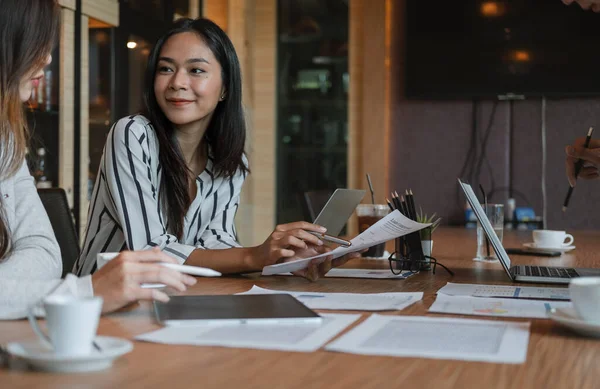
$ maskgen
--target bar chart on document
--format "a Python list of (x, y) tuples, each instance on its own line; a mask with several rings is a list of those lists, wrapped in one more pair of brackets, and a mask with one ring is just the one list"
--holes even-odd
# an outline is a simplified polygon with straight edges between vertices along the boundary
[(568, 289), (566, 288), (547, 288), (525, 287), (500, 286), (496, 285), (479, 285), (474, 291), (473, 296), (482, 297), (486, 297), (491, 296), (496, 297), (519, 298), (537, 298), (560, 299), (569, 300)]
[(525, 300), (460, 296), (451, 296), (440, 294), (429, 309), (430, 312), (485, 316), (513, 317), (536, 318), (547, 318), (550, 311), (554, 308), (567, 308), (572, 307), (571, 302), (561, 301)]
[(488, 285), (472, 284), (449, 283), (438, 291), (438, 294), (442, 294), (454, 296), (496, 297), (531, 299), (570, 300), (568, 288), (556, 288), (529, 286)]

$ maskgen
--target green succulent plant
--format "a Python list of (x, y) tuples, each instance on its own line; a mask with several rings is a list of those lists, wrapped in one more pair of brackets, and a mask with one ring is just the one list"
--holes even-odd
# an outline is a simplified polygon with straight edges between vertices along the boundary
[(441, 222), (441, 218), (435, 213), (431, 215), (424, 214), (422, 209), (423, 208), (419, 207), (419, 211), (417, 215), (417, 222), (427, 224), (431, 223), (431, 226), (423, 229), (419, 231), (421, 240), (432, 240), (432, 234), (435, 229), (439, 226)]

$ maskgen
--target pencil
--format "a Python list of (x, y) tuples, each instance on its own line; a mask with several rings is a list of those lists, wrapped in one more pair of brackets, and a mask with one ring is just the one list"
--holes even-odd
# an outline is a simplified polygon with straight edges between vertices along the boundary
[(401, 208), (400, 207), (400, 202), (397, 195), (392, 192), (391, 193), (392, 197), (392, 201), (396, 209), (400, 210), (402, 212)]
[(408, 210), (407, 204), (405, 199), (404, 196), (401, 196), (400, 199), (401, 211), (406, 217), (411, 218), (410, 214)]
[(416, 220), (416, 210), (414, 206), (414, 198), (412, 192), (412, 190), (406, 190), (406, 193), (405, 198), (406, 196), (407, 209), (412, 220)]
[(389, 199), (385, 198), (387, 199), (385, 199), (388, 205), (388, 206), (392, 212), (396, 209), (392, 206), (392, 205)]
[[(563, 204), (562, 211), (564, 212), (567, 210), (572, 193), (574, 188), (573, 186), (569, 186), (569, 187), (565, 200)], [(584, 162), (582, 159), (578, 159), (575, 163), (575, 179), (576, 179), (580, 171), (583, 166)], [(593, 127), (590, 127), (588, 131), (584, 145), (584, 148), (588, 148), (591, 140), (591, 138), (593, 131)]]
[(414, 220), (417, 221), (417, 215), (416, 211), (415, 198), (411, 188), (409, 191), (410, 196), (411, 210), (413, 217)]

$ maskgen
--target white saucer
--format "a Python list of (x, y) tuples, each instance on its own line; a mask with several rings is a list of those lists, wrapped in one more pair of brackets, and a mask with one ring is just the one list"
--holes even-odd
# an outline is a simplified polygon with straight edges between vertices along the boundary
[(523, 246), (524, 246), (531, 249), (548, 252), (558, 252), (556, 251), (563, 253), (568, 252), (576, 248), (576, 246), (570, 245), (571, 246), (553, 247), (545, 247), (537, 246), (535, 243), (532, 242), (528, 243), (524, 243)]
[(82, 372), (88, 372), (107, 369), (112, 365), (114, 360), (118, 357), (129, 352), (133, 349), (133, 345), (130, 341), (120, 338), (101, 336), (97, 336), (95, 341), (101, 349), (101, 351), (93, 350), (89, 355), (73, 357), (57, 355), (51, 349), (40, 343), (37, 339), (25, 342), (18, 343), (16, 342), (8, 343), (6, 350), (12, 355), (22, 359), (33, 367), (44, 371), (65, 373)]
[(600, 337), (600, 323), (595, 324), (587, 322), (581, 319), (574, 309), (575, 308), (561, 308), (559, 309), (552, 309), (548, 314), (550, 319), (576, 332), (586, 336)]

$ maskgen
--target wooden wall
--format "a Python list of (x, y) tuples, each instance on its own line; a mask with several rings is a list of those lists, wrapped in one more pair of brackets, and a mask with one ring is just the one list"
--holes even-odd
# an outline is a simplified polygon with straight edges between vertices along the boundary
[(82, 244), (83, 242), (85, 229), (87, 225), (87, 221), (89, 204), (88, 198), (89, 146), (89, 26), (88, 28), (90, 16), (83, 14), (81, 16), (81, 48), (80, 99), (81, 104), (80, 125), (80, 153), (78, 162), (80, 166), (79, 175), (79, 236)]
[(237, 229), (241, 244), (253, 245), (262, 243), (272, 231), (275, 226), (276, 160), (275, 156), (276, 120), (276, 103), (275, 99), (276, 79), (276, 0), (210, 0), (204, 2), (203, 15), (219, 24), (229, 35), (235, 47), (241, 64), (243, 80), (244, 106), (247, 118), (248, 132), (246, 147), (252, 172), (247, 179), (242, 192), (242, 200), (236, 219)]
[[(394, 27), (390, 16), (396, 2), (392, 0), (379, 0), (373, 1), (353, 0), (349, 2), (350, 8), (349, 66), (350, 76), (349, 113), (348, 187), (368, 189), (366, 174), (371, 176), (377, 203), (385, 203), (385, 198), (390, 196), (389, 177), (389, 147), (391, 124), (391, 112), (390, 107), (395, 99), (392, 69), (394, 65), (395, 46), (392, 44)], [(348, 233), (353, 234), (357, 233), (355, 220), (351, 219)], [(368, 194), (362, 202), (372, 202)]]
[[(228, 0), (203, 0), (202, 4), (203, 8), (202, 12), (202, 16), (210, 19), (220, 26), (223, 30), (227, 32), (228, 28), (229, 11), (230, 9), (229, 5), (230, 1)], [(232, 7), (231, 10), (232, 13), (237, 13), (241, 10), (236, 9)]]
[[(117, 0), (82, 0), (81, 33), (81, 71), (79, 80), (75, 80), (74, 76), (75, 34), (75, 0), (60, 0), (62, 20), (59, 47), (59, 74), (59, 179), (58, 186), (66, 190), (70, 206), (74, 204), (75, 163), (79, 164), (80, 168), (79, 183), (79, 197), (80, 209), (79, 213), (80, 227), (79, 233), (82, 238), (87, 221), (88, 203), (87, 197), (89, 142), (89, 33), (88, 26), (91, 18), (107, 25), (118, 26), (119, 6)], [(80, 84), (81, 93), (80, 100), (80, 133), (79, 137), (80, 147), (79, 161), (75, 161), (74, 143), (75, 137), (74, 130), (75, 82)]]
[[(119, 22), (119, 9), (118, 0), (82, 0), (82, 14), (89, 16), (113, 26), (118, 26)], [(82, 25), (87, 27), (87, 23)]]
[(62, 19), (59, 48), (60, 65), (59, 70), (59, 105), (60, 109), (59, 118), (59, 187), (64, 188), (67, 193), (69, 204), (73, 206), (74, 184), (74, 90), (74, 40), (75, 12), (68, 8), (63, 8), (61, 12)]

